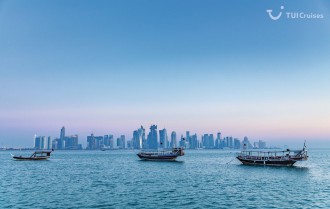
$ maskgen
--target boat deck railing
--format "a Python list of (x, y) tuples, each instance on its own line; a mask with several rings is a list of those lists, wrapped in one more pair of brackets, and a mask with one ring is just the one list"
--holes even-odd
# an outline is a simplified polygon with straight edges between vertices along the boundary
[(141, 153), (151, 155), (162, 155), (177, 154), (183, 150), (182, 148), (172, 148), (174, 149), (169, 149), (153, 150), (141, 150), (140, 154)]

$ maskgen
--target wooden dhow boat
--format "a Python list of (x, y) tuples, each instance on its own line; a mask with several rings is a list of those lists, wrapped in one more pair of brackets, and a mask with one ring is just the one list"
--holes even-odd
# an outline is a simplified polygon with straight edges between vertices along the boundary
[(184, 155), (184, 151), (183, 147), (179, 148), (174, 148), (171, 150), (150, 151), (142, 151), (137, 154), (140, 159), (142, 160), (161, 161), (172, 161), (176, 160), (177, 157), (182, 156)]
[(30, 156), (16, 156), (11, 154), (14, 159), (17, 160), (46, 160), (50, 158), (50, 155), (53, 150), (49, 151), (36, 151)]
[(237, 154), (236, 158), (242, 163), (246, 165), (261, 165), (282, 166), (292, 166), (298, 161), (305, 161), (308, 159), (308, 155), (305, 144), (304, 142), (304, 146), (302, 150), (293, 150), (287, 149), (283, 151), (245, 151), (245, 150)]

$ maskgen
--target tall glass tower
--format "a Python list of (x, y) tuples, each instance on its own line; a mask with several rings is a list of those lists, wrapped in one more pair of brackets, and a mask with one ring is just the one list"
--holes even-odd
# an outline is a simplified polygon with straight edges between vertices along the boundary
[(176, 148), (177, 146), (177, 141), (176, 132), (174, 131), (172, 131), (171, 136), (171, 146), (172, 148)]
[(163, 130), (159, 130), (160, 140), (160, 147), (163, 148), (168, 148), (167, 131), (165, 128)]
[(150, 132), (149, 132), (147, 140), (148, 148), (151, 149), (158, 149), (158, 140), (157, 127), (156, 125), (152, 125), (150, 128)]

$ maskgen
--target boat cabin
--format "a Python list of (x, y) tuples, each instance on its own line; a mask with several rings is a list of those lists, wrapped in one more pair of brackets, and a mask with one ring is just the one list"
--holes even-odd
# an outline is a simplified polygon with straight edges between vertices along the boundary
[(38, 151), (34, 152), (31, 156), (31, 158), (47, 157), (49, 158), (52, 151)]

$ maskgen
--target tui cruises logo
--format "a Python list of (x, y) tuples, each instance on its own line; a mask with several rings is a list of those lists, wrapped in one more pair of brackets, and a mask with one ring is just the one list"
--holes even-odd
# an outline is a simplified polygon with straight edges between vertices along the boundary
[[(272, 12), (274, 11), (270, 9), (266, 10), (266, 11), (271, 19), (274, 20), (278, 20), (282, 15), (282, 11), (280, 12), (279, 13), (277, 16), (273, 16)], [(281, 6), (280, 9), (283, 10), (284, 8), (284, 6)]]
[(284, 12), (284, 6), (281, 6), (279, 10), (278, 10), (273, 13), (273, 10), (271, 9), (267, 9), (266, 12), (267, 12), (270, 19), (275, 21), (280, 19), (282, 17), (286, 19), (323, 19), (324, 17), (325, 16), (321, 13), (310, 12), (296, 11), (288, 11)]

